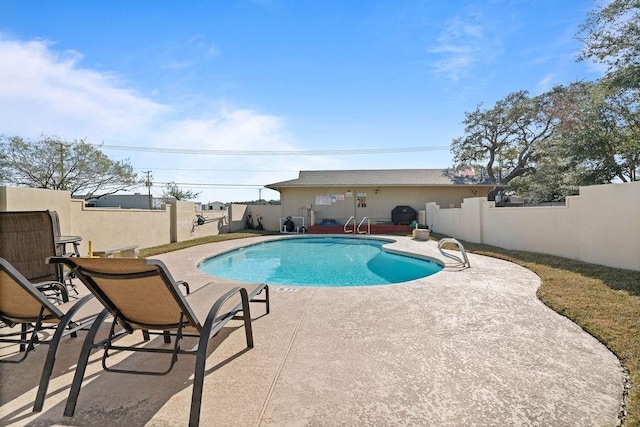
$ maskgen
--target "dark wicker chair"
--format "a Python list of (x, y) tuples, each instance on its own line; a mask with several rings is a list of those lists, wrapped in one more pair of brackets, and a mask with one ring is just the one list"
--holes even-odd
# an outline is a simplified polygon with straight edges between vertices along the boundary
[[(6, 260), (0, 257), (0, 319), (5, 325), (0, 336), (0, 342), (19, 344), (19, 352), (0, 359), (0, 363), (21, 363), (37, 345), (45, 344), (49, 347), (33, 409), (35, 413), (41, 411), (46, 394), (53, 367), (58, 346), (62, 338), (69, 335), (76, 336), (76, 332), (80, 329), (88, 329), (99, 312), (103, 308), (97, 300), (93, 299), (93, 295), (87, 295), (81, 299), (56, 305), (31, 283)], [(57, 286), (65, 286), (57, 282)]]
[[(208, 344), (211, 338), (217, 334), (230, 319), (243, 318), (247, 345), (253, 348), (253, 341), (249, 301), (264, 303), (269, 314), (269, 288), (264, 284), (231, 285), (213, 282), (184, 296), (164, 264), (158, 260), (146, 259), (59, 257), (48, 260), (52, 263), (62, 263), (68, 266), (106, 308), (100, 315), (87, 335), (80, 356), (64, 412), (64, 416), (73, 416), (87, 365), (92, 349), (103, 349), (102, 364), (104, 370), (136, 374), (155, 375), (164, 375), (170, 372), (177, 360), (179, 354), (188, 354), (196, 357), (189, 425), (197, 426), (199, 421)], [(108, 353), (120, 351), (164, 353), (172, 354), (167, 369), (155, 371), (143, 370), (126, 370), (107, 366)], [(163, 335), (167, 344), (175, 337), (173, 348), (134, 344), (129, 346), (117, 345), (117, 338), (125, 334), (131, 334), (140, 329), (144, 340), (148, 340), (149, 333)], [(109, 313), (113, 319), (108, 338), (93, 342), (101, 325)], [(193, 349), (181, 349), (182, 337), (197, 337), (199, 344)], [(256, 300), (256, 296), (264, 291), (264, 296)]]

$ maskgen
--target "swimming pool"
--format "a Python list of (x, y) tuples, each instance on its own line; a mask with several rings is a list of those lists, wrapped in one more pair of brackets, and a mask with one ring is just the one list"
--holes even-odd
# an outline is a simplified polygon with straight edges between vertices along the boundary
[(410, 281), (436, 273), (443, 268), (440, 264), (426, 260), (385, 252), (381, 247), (392, 240), (364, 238), (330, 237), (306, 237), (304, 238), (283, 238), (244, 247), (209, 258), (200, 264), (198, 268), (211, 275), (244, 282), (262, 282), (273, 285), (320, 286), (326, 287), (382, 285)]

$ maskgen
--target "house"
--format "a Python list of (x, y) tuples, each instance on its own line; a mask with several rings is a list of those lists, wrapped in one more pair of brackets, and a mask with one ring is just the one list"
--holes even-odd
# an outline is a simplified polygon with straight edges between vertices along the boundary
[(224, 203), (217, 201), (215, 202), (210, 202), (205, 204), (201, 204), (199, 210), (204, 211), (218, 211), (227, 209), (227, 205)]
[(304, 219), (305, 226), (332, 223), (343, 224), (352, 216), (358, 222), (367, 217), (372, 224), (399, 222), (394, 220), (392, 213), (396, 207), (409, 207), (417, 212), (416, 220), (425, 225), (425, 203), (436, 202), (441, 208), (451, 208), (460, 207), (465, 198), (484, 197), (495, 186), (479, 179), (467, 170), (459, 173), (446, 169), (394, 169), (392, 170), (344, 170), (300, 171), (297, 179), (270, 184), (265, 187), (280, 192), (280, 197), (283, 217), (291, 216)]
[(158, 209), (164, 201), (160, 198), (158, 198), (145, 194), (136, 193), (131, 195), (127, 194), (120, 194), (106, 195), (96, 198), (91, 199), (86, 202), (86, 207), (93, 207), (131, 209)]

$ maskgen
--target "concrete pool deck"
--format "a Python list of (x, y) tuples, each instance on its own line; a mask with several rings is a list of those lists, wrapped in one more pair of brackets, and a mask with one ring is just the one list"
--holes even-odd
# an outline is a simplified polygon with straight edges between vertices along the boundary
[[(202, 426), (407, 425), (457, 426), (466, 425), (616, 426), (622, 398), (623, 373), (616, 356), (575, 324), (544, 306), (535, 296), (541, 280), (533, 272), (505, 261), (469, 254), (471, 268), (460, 269), (449, 259), (441, 256), (434, 241), (422, 242), (392, 235), (394, 249), (413, 252), (441, 260), (448, 267), (433, 276), (402, 284), (365, 287), (325, 288), (271, 286), (271, 313), (265, 317), (263, 304), (252, 305), (255, 347), (247, 351), (239, 321), (233, 321), (212, 341), (221, 345), (208, 357), (201, 416)], [(186, 425), (188, 420), (194, 357), (182, 356), (172, 372), (160, 378), (102, 372), (97, 354), (92, 355), (73, 419), (62, 416), (84, 332), (80, 339), (66, 338), (61, 344), (43, 412), (35, 414), (30, 412), (46, 353), (46, 345), (17, 365), (0, 364), (0, 425), (58, 425), (163, 426)], [(226, 250), (275, 237), (257, 237), (198, 246), (155, 257), (165, 261), (175, 279), (187, 280), (194, 289), (212, 280), (194, 267), (203, 258)], [(140, 364), (166, 367), (167, 357), (114, 354), (109, 360), (125, 368)], [(1, 352), (16, 351), (5, 346)]]

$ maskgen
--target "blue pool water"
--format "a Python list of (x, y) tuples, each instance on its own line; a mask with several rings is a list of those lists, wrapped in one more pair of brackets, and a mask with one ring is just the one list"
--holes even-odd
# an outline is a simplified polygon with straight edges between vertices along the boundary
[(270, 241), (237, 249), (208, 259), (199, 265), (200, 269), (211, 275), (244, 282), (260, 282), (275, 285), (318, 286), (368, 286), (404, 282), (431, 275), (441, 270), (442, 266), (434, 262), (389, 253), (382, 251), (382, 245), (390, 242), (385, 240), (364, 238), (312, 237), (282, 239)]

